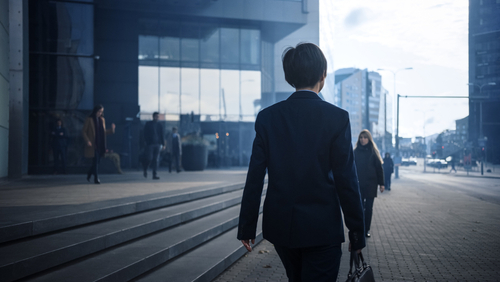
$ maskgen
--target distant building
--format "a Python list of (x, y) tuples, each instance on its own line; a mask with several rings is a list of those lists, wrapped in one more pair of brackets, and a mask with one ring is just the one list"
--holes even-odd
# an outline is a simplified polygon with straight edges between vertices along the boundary
[(469, 118), (467, 115), (467, 117), (460, 119), (456, 120), (456, 131), (457, 139), (461, 140), (462, 143), (464, 143), (468, 140), (469, 126)]
[[(348, 111), (350, 115), (352, 136), (353, 136), (353, 142), (355, 142), (360, 131), (367, 128), (372, 134), (378, 146), (383, 149), (384, 141), (384, 132), (386, 128), (388, 132), (392, 132), (392, 119), (391, 104), (387, 102), (387, 111), (383, 111), (387, 101), (392, 100), (387, 97), (388, 91), (382, 88), (380, 74), (376, 72), (369, 72), (367, 69), (347, 68), (336, 70), (334, 79), (335, 83), (333, 98), (334, 104)], [(389, 138), (386, 137), (386, 148), (390, 148), (392, 135), (391, 137), (389, 133)], [(383, 125), (387, 121), (387, 126)]]
[(500, 108), (500, 67), (499, 63), (500, 51), (500, 1), (488, 0), (469, 0), (469, 81), (472, 85), (469, 88), (469, 133), (468, 138), (475, 146), (479, 146), (479, 140), (483, 137), (487, 137), (487, 154), (486, 158), (490, 161), (500, 164), (500, 146), (494, 145), (500, 143), (500, 115), (497, 113)]

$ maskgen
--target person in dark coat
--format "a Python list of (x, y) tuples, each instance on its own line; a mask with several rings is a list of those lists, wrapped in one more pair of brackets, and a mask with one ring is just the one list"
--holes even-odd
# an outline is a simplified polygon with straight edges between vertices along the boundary
[(390, 157), (390, 153), (386, 153), (384, 158), (383, 161), (384, 177), (385, 185), (385, 189), (389, 191), (391, 190), (391, 176), (394, 171), (394, 164), (392, 158)]
[(327, 62), (319, 47), (310, 43), (300, 43), (295, 48), (289, 47), (284, 53), (282, 58), (286, 81), (295, 88), (296, 92), (287, 99), (262, 110), (258, 115), (255, 122), (256, 135), (253, 144), (252, 153), (242, 199), (237, 237), (249, 251), (253, 250), (250, 243), (254, 243), (265, 176), (267, 171), (268, 177), (267, 191), (263, 208), (263, 237), (273, 244), (285, 268), (289, 281), (336, 281), (341, 257), (341, 244), (344, 240), (343, 213), (346, 225), (349, 229), (350, 250), (359, 252), (365, 245), (363, 213), (352, 148), (349, 116), (346, 111), (322, 100), (318, 95), (325, 82)]
[(371, 237), (370, 230), (372, 218), (374, 200), (377, 195), (377, 187), (380, 186), (380, 191), (384, 192), (384, 174), (382, 166), (383, 162), (378, 149), (372, 138), (371, 133), (367, 130), (363, 130), (359, 135), (354, 152), (360, 190), (364, 205), (365, 217), (365, 223), (366, 237)]
[(103, 157), (107, 150), (106, 147), (106, 135), (115, 133), (115, 125), (113, 122), (110, 129), (106, 130), (105, 121), (103, 115), (104, 109), (102, 105), (96, 105), (84, 124), (82, 131), (82, 135), (85, 141), (86, 145), (84, 153), (85, 158), (93, 158), (92, 165), (87, 174), (87, 181), (90, 181), (91, 175), (94, 175), (94, 184), (100, 184), (100, 181), (98, 177), (98, 166), (100, 162), (100, 158)]
[(176, 170), (178, 174), (181, 171), (180, 166), (180, 160), (182, 153), (182, 144), (180, 136), (176, 127), (172, 127), (172, 135), (171, 156), (169, 166), (169, 172), (171, 172), (172, 168), (172, 164), (175, 158), (175, 160)]
[(144, 136), (146, 145), (145, 152), (145, 156), (143, 164), (143, 173), (144, 177), (147, 177), (147, 170), (150, 164), (151, 164), (153, 174), (152, 177), (155, 180), (161, 179), (157, 175), (157, 170), (160, 152), (166, 148), (166, 144), (164, 136), (164, 132), (162, 124), (158, 122), (159, 118), (159, 113), (155, 112), (153, 115), (153, 120), (146, 123), (144, 129)]
[(61, 164), (61, 173), (66, 174), (66, 161), (67, 141), (68, 137), (66, 129), (62, 125), (62, 120), (57, 118), (56, 125), (51, 132), (52, 143), (52, 147), (54, 160), (54, 169), (53, 173), (57, 175), (59, 164), (59, 159)]

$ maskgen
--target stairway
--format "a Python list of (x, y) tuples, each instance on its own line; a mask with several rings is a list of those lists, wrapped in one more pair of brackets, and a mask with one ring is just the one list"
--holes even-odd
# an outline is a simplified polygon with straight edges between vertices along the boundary
[[(236, 231), (243, 184), (224, 187), (174, 191), (168, 195), (144, 197), (136, 201), (104, 202), (99, 205), (93, 204), (86, 209), (5, 226), (0, 227), (0, 266), (0, 281), (199, 281), (210, 281), (247, 252), (236, 238)], [(258, 230), (257, 242), (262, 240), (262, 231)]]

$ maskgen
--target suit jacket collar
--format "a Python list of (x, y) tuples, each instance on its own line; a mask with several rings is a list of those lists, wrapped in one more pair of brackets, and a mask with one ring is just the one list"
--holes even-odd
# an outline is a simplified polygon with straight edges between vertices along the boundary
[(317, 99), (321, 100), (321, 97), (320, 99), (319, 95), (312, 91), (308, 91), (300, 90), (302, 91), (297, 91), (292, 94), (287, 100), (294, 99)]

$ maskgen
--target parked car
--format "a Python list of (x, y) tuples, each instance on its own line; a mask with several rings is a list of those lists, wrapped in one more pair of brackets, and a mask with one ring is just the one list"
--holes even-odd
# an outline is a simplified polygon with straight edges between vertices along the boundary
[(410, 157), (409, 160), (409, 165), (417, 165), (417, 158), (415, 157)]
[(428, 166), (440, 169), (441, 168), (447, 168), (448, 164), (445, 160), (437, 159), (428, 159), (427, 162), (427, 166)]

